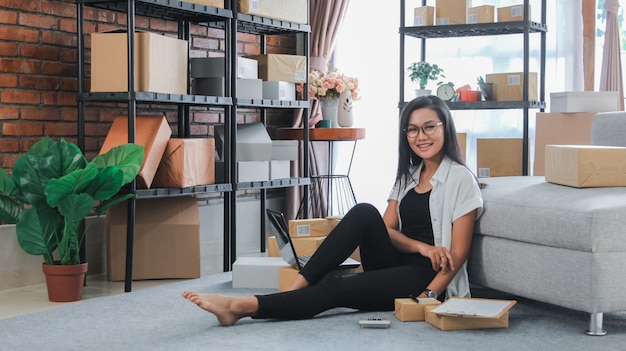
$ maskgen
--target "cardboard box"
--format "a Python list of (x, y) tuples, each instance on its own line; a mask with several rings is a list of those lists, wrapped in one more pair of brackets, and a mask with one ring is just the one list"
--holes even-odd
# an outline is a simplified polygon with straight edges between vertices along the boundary
[(626, 186), (626, 147), (618, 147), (587, 145), (546, 145), (546, 154), (545, 177), (548, 182), (575, 187), (611, 187)]
[(280, 257), (240, 257), (233, 263), (232, 272), (232, 288), (268, 288), (277, 289), (279, 285), (279, 269), (291, 266)]
[(565, 112), (569, 113), (582, 112), (610, 112), (619, 110), (619, 99), (618, 92), (614, 91), (571, 91), (567, 92), (550, 93), (550, 112)]
[[(513, 6), (499, 7), (497, 10), (497, 18), (498, 22), (524, 21), (524, 5), (515, 5)], [(530, 19), (530, 13), (531, 7), (529, 4), (529, 21)]]
[(457, 133), (457, 137), (460, 148), (462, 158), (464, 160), (468, 159), (466, 157), (467, 134), (468, 133)]
[(308, 0), (238, 0), (238, 6), (239, 12), (292, 22), (296, 23), (307, 24), (308, 22)]
[(482, 6), (470, 7), (467, 11), (467, 16), (466, 23), (469, 24), (487, 23), (491, 23), (495, 22), (495, 7), (491, 5), (484, 5)]
[[(453, 298), (448, 300), (439, 306), (433, 305), (424, 307), (426, 311), (425, 318), (426, 322), (442, 330), (457, 330), (480, 329), (508, 328), (509, 324), (509, 310), (515, 305), (516, 301), (512, 300), (489, 300), (491, 301), (508, 302), (508, 305), (498, 314), (492, 317), (486, 317), (466, 315), (446, 314), (438, 314), (433, 312), (434, 309), (444, 306), (446, 303), (459, 298)], [(469, 299), (479, 301), (481, 300), (488, 301), (487, 299)]]
[(536, 113), (536, 119), (534, 157), (533, 175), (537, 176), (541, 176), (545, 175), (545, 147), (550, 144), (557, 145), (589, 145), (591, 141), (591, 134), (592, 120), (596, 113), (592, 112), (588, 113), (540, 113)]
[[(208, 57), (206, 58), (191, 58), (190, 63), (191, 71), (190, 76), (193, 78), (215, 78), (224, 77), (225, 71), (225, 57)], [(258, 79), (258, 63), (256, 60), (244, 57), (237, 57), (237, 74), (236, 78), (254, 79)]]
[(283, 81), (295, 83), (300, 83), (305, 82), (307, 76), (306, 71), (306, 56), (282, 54), (268, 54), (264, 55), (259, 55), (247, 56), (258, 61), (258, 70), (259, 78), (265, 81)]
[[(210, 77), (208, 78), (194, 78), (192, 81), (192, 91), (194, 95), (217, 96), (226, 96), (225, 91), (225, 82), (223, 77)], [(237, 78), (236, 98), (247, 99), (263, 99), (263, 87), (261, 79), (253, 79)]]
[[(187, 41), (148, 32), (135, 32), (135, 91), (152, 92), (171, 94), (187, 94), (188, 41)], [(91, 92), (123, 92), (128, 91), (128, 66), (127, 33), (122, 31), (115, 31), (103, 33), (91, 33)]]
[(263, 91), (263, 99), (279, 100), (288, 101), (296, 101), (296, 88), (295, 83), (282, 81), (264, 81), (262, 89)]
[(414, 19), (413, 26), (434, 26), (434, 20), (435, 8), (432, 6), (423, 6), (414, 8)]
[(155, 187), (162, 187), (181, 188), (215, 183), (215, 147), (213, 138), (181, 139), (173, 138), (168, 141), (168, 143), (152, 184)]
[[(486, 74), (485, 79), (487, 83), (493, 83), (493, 101), (523, 101), (524, 77), (523, 72), (512, 72), (510, 73)], [(537, 72), (529, 72), (529, 80), (528, 101), (534, 101), (538, 100)]]
[[(278, 289), (280, 293), (287, 290), (295, 278), (298, 274), (298, 269), (293, 267), (282, 267), (279, 271), (279, 280)], [(347, 268), (345, 269), (340, 269), (334, 270), (328, 273), (330, 275), (345, 275), (357, 273), (356, 269)]]
[(288, 221), (289, 231), (290, 236), (294, 238), (307, 237), (312, 237), (327, 236), (334, 227), (336, 225), (335, 221), (331, 221), (327, 219), (323, 218), (312, 218), (310, 219), (296, 219)]
[[(236, 161), (267, 161), (271, 160), (273, 143), (265, 127), (262, 123), (250, 123), (246, 124), (237, 124), (237, 150)], [(224, 129), (224, 125), (215, 125), (215, 136), (216, 148), (219, 156), (223, 158)]]
[(523, 143), (521, 138), (477, 138), (477, 157), (478, 177), (520, 176), (522, 175), (522, 155)]
[[(134, 229), (133, 266), (133, 280), (148, 279), (181, 278), (200, 278), (200, 226), (197, 200), (190, 196), (180, 197), (145, 199), (136, 199)], [(109, 281), (120, 281), (125, 279), (126, 240), (127, 234), (127, 202), (111, 207), (107, 213), (107, 273)]]
[(214, 7), (219, 8), (224, 8), (224, 0), (182, 0), (180, 1), (187, 2), (197, 4)]
[[(317, 249), (321, 244), (326, 237), (302, 237), (300, 238), (293, 238), (292, 242), (294, 246), (296, 253), (300, 256), (310, 256), (314, 254)], [(268, 239), (268, 245), (267, 245), (269, 257), (281, 257), (280, 249), (279, 248), (275, 236), (269, 236)]]
[[(150, 188), (172, 132), (167, 121), (164, 116), (136, 116), (136, 132), (135, 143), (143, 146), (145, 155), (143, 163), (137, 178), (137, 188)], [(114, 147), (128, 143), (128, 120), (127, 116), (116, 116), (100, 150), (100, 154), (104, 154)]]
[(436, 299), (428, 298), (420, 299), (419, 303), (410, 298), (396, 298), (394, 301), (395, 308), (394, 310), (394, 314), (401, 322), (424, 321), (425, 319), (425, 306), (436, 306), (442, 303)]
[(444, 25), (465, 24), (466, 18), (467, 4), (467, 0), (436, 0), (435, 25)]

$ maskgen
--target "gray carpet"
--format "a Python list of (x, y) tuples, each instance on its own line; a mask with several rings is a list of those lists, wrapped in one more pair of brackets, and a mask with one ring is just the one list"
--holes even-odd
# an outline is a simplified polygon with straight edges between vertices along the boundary
[[(232, 289), (230, 272), (123, 294), (84, 300), (78, 303), (7, 319), (0, 321), (0, 350), (273, 350), (416, 350), (622, 350), (626, 349), (626, 312), (605, 314), (604, 322), (609, 334), (603, 337), (592, 337), (582, 334), (589, 321), (586, 314), (518, 298), (518, 302), (510, 312), (510, 325), (508, 329), (442, 331), (424, 322), (399, 322), (391, 312), (364, 313), (346, 309), (335, 309), (310, 320), (290, 321), (262, 321), (245, 318), (233, 327), (220, 327), (214, 316), (200, 309), (180, 296), (180, 291), (189, 289), (199, 291), (243, 295), (272, 291), (260, 289)], [(361, 329), (358, 320), (367, 318), (389, 318), (392, 322), (390, 329)], [(501, 298), (512, 298), (492, 291), (475, 289), (474, 296)]]

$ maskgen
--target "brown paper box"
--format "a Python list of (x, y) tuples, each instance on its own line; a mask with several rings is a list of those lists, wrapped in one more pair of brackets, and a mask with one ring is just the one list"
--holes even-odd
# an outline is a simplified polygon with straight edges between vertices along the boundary
[(467, 133), (457, 133), (457, 137), (461, 152), (461, 157), (462, 155), (463, 160), (466, 160), (467, 154), (466, 156)]
[(331, 226), (331, 221), (324, 218), (313, 218), (311, 219), (297, 219), (288, 221), (289, 231), (289, 235), (294, 238), (307, 237), (314, 237), (327, 236), (332, 229)]
[(153, 187), (162, 187), (181, 188), (215, 183), (215, 146), (213, 138), (181, 139), (173, 138), (168, 141), (168, 143), (152, 184)]
[[(136, 116), (136, 136), (135, 140), (136, 144), (143, 146), (145, 155), (142, 167), (137, 178), (137, 188), (150, 188), (172, 132), (164, 116)], [(126, 116), (117, 116), (114, 120), (99, 153), (104, 154), (114, 147), (128, 143), (128, 120)]]
[(258, 55), (248, 56), (248, 58), (258, 60), (258, 70), (259, 78), (265, 81), (283, 81), (297, 83), (305, 82), (306, 76), (306, 56), (282, 54), (268, 54), (264, 55)]
[(509, 324), (509, 310), (515, 305), (516, 301), (511, 300), (507, 308), (504, 309), (500, 314), (495, 317), (463, 316), (437, 314), (432, 312), (433, 309), (439, 307), (435, 305), (425, 307), (426, 312), (425, 317), (426, 322), (442, 330), (456, 330), (479, 329), (508, 328)]
[(224, 8), (224, 0), (182, 0), (180, 1), (186, 2), (209, 6), (217, 8)]
[(238, 4), (239, 12), (245, 13), (297, 23), (306, 24), (308, 19), (308, 1), (304, 0), (238, 0)]
[[(279, 271), (279, 285), (278, 289), (280, 292), (284, 291), (288, 288), (299, 272), (296, 268), (292, 267), (282, 267)], [(340, 269), (334, 270), (327, 274), (334, 275), (343, 275), (352, 274), (356, 273), (356, 269), (349, 268), (345, 269)]]
[[(187, 94), (188, 45), (187, 41), (147, 32), (136, 32), (135, 37), (135, 90), (139, 91), (172, 94)], [(128, 91), (127, 32), (116, 31), (112, 32), (91, 34), (91, 92), (123, 92)]]
[(541, 176), (545, 175), (545, 147), (550, 144), (557, 145), (590, 145), (591, 133), (592, 119), (596, 112), (584, 113), (544, 113), (540, 112), (536, 114), (536, 126), (535, 139), (534, 158), (533, 175), (537, 176)]
[[(133, 279), (194, 278), (200, 278), (200, 250), (199, 235), (200, 227), (197, 201), (193, 196), (136, 200), (136, 208), (133, 256)], [(127, 226), (127, 204), (123, 203), (110, 209), (107, 213), (107, 272), (109, 281), (120, 281), (125, 279), (125, 265)]]
[(435, 8), (432, 6), (423, 6), (414, 8), (414, 17), (413, 26), (434, 26), (434, 20)]
[(423, 299), (418, 303), (410, 298), (396, 298), (394, 301), (395, 307), (394, 314), (401, 322), (421, 321), (425, 321), (425, 306), (436, 306), (442, 303), (435, 299)]
[(465, 0), (436, 0), (435, 25), (444, 25), (465, 24), (466, 19), (467, 1)]
[(485, 177), (514, 176), (522, 175), (522, 153), (523, 143), (521, 138), (477, 138), (477, 155), (478, 177)]
[[(509, 73), (485, 74), (485, 81), (488, 83), (493, 83), (493, 101), (521, 101), (523, 98), (524, 79), (523, 72), (511, 72)], [(534, 101), (538, 100), (537, 72), (529, 72), (529, 82), (528, 101)]]
[[(321, 244), (326, 237), (302, 237), (300, 238), (292, 238), (292, 242), (294, 246), (296, 253), (300, 256), (310, 256), (314, 254), (317, 249)], [(268, 257), (280, 257), (281, 255), (275, 236), (269, 236), (268, 239)]]
[(603, 187), (626, 186), (626, 147), (617, 147), (586, 145), (546, 145), (546, 181), (558, 184), (576, 187)]
[[(499, 7), (497, 10), (497, 17), (498, 22), (524, 21), (524, 5), (513, 5), (515, 6)], [(529, 4), (529, 12), (530, 14), (531, 7)]]
[(495, 20), (495, 7), (491, 5), (482, 5), (484, 6), (479, 6), (468, 8), (467, 13), (467, 19), (466, 24), (488, 23), (493, 23)]

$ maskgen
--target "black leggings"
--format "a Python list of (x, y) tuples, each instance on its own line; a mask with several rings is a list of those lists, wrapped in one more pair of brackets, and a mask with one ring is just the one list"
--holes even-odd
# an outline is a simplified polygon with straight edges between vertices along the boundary
[[(394, 309), (394, 298), (407, 297), (411, 294), (419, 295), (438, 273), (432, 269), (430, 260), (418, 254), (405, 254), (398, 251), (393, 247), (381, 215), (376, 208), (368, 204), (357, 204), (344, 217), (322, 243), (306, 266), (300, 272), (310, 284), (308, 287), (293, 291), (257, 296), (259, 308), (254, 318), (299, 319), (310, 318), (324, 311), (337, 307), (345, 307), (367, 311), (388, 311)], [(350, 275), (336, 275), (328, 274), (349, 256), (358, 246), (360, 250), (361, 261), (364, 272)]]

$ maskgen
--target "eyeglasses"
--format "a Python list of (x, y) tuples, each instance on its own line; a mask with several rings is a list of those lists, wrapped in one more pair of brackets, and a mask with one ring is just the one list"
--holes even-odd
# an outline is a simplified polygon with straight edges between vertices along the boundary
[(443, 124), (443, 122), (439, 122), (437, 123), (428, 123), (422, 126), (423, 127), (415, 126), (411, 126), (403, 130), (408, 138), (414, 138), (418, 135), (420, 130), (426, 135), (431, 135), (435, 133), (437, 127)]

